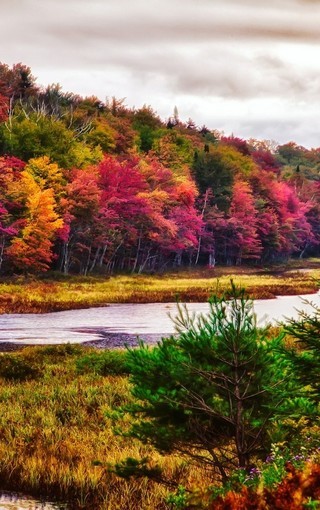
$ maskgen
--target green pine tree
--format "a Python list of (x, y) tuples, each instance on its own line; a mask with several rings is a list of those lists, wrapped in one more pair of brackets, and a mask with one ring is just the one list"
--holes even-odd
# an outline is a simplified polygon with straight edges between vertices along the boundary
[[(282, 334), (269, 340), (267, 329), (258, 328), (252, 302), (242, 289), (238, 289), (232, 284), (231, 292), (220, 298), (216, 297), (211, 298), (209, 314), (197, 317), (190, 315), (185, 307), (180, 307), (176, 321), (178, 336), (164, 339), (153, 349), (141, 343), (139, 349), (129, 349), (128, 362), (131, 375), (132, 392), (139, 402), (128, 409), (136, 418), (129, 435), (154, 446), (161, 452), (177, 452), (205, 465), (224, 480), (228, 478), (231, 469), (240, 467), (248, 469), (257, 458), (269, 450), (271, 439), (270, 433), (277, 411), (288, 396), (288, 388), (292, 383), (282, 346)], [(118, 475), (127, 473), (124, 462), (117, 466)]]
[(299, 382), (302, 389), (302, 395), (307, 397), (316, 405), (320, 405), (320, 308), (316, 304), (308, 302), (312, 307), (312, 312), (300, 311), (298, 319), (290, 319), (284, 326), (284, 330), (294, 341), (293, 347), (287, 354), (292, 364), (292, 369), (295, 373), (295, 376)]

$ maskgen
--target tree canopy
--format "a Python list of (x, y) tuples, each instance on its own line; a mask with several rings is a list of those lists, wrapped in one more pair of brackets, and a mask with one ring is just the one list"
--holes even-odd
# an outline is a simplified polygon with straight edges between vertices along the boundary
[[(28, 192), (28, 185), (20, 170), (25, 166), (43, 192), (51, 189), (54, 213), (60, 227), (48, 232), (48, 239), (42, 241), (47, 247), (47, 263), (42, 265), (43, 253), (34, 249), (33, 257), (40, 260), (28, 268), (62, 269), (66, 272), (113, 271), (158, 271), (164, 268), (197, 264), (207, 265), (222, 264), (263, 263), (286, 260), (293, 256), (319, 255), (320, 245), (320, 228), (319, 149), (306, 149), (292, 142), (280, 146), (270, 141), (244, 140), (235, 136), (227, 136), (205, 126), (197, 127), (195, 120), (182, 121), (175, 106), (171, 119), (161, 120), (151, 106), (128, 108), (123, 99), (110, 98), (105, 103), (95, 96), (83, 97), (64, 90), (56, 83), (42, 87), (37, 84), (30, 68), (20, 63), (11, 67), (4, 63), (0, 65), (0, 179), (3, 184), (0, 197), (3, 210), (3, 223), (8, 230), (2, 241), (2, 272), (9, 274), (22, 270), (15, 252), (21, 244), (28, 215), (24, 198)], [(75, 204), (83, 199), (85, 205)], [(41, 235), (46, 236), (45, 228)]]

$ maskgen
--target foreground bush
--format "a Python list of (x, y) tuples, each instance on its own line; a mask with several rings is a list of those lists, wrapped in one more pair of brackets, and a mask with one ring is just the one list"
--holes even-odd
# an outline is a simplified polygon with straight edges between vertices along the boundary
[(305, 470), (299, 471), (289, 462), (286, 466), (287, 473), (282, 481), (276, 488), (272, 489), (265, 488), (257, 490), (253, 490), (244, 486), (240, 492), (235, 492), (231, 491), (224, 497), (215, 498), (211, 505), (209, 506), (209, 510), (295, 510), (316, 509), (320, 508), (320, 464), (312, 464), (305, 466)]
[[(139, 348), (128, 350), (128, 365), (131, 373), (132, 395), (140, 401), (127, 410), (136, 418), (129, 434), (142, 442), (152, 444), (161, 452), (177, 452), (188, 457), (198, 464), (204, 464), (211, 473), (213, 481), (221, 480), (226, 482), (230, 475), (230, 470), (237, 468), (249, 469), (252, 462), (264, 456), (270, 447), (272, 435), (276, 427), (276, 418), (283, 406), (285, 400), (289, 401), (295, 384), (288, 368), (281, 334), (274, 338), (267, 338), (267, 331), (257, 327), (252, 301), (246, 296), (244, 291), (232, 285), (229, 293), (220, 298), (214, 296), (211, 301), (209, 313), (198, 318), (191, 316), (182, 307), (176, 321), (178, 336), (164, 339), (153, 350), (142, 343)], [(116, 467), (117, 473), (122, 476), (133, 475), (131, 458), (129, 467), (125, 461)], [(146, 474), (146, 465), (137, 463), (137, 473)]]
[(18, 355), (14, 355), (2, 354), (0, 357), (0, 376), (6, 380), (19, 381), (24, 381), (37, 378), (42, 374), (41, 368), (31, 361), (23, 357)]
[(102, 351), (94, 352), (85, 355), (77, 360), (76, 365), (78, 373), (90, 373), (90, 372), (104, 376), (111, 375), (121, 375), (128, 374), (129, 370), (126, 363), (126, 352), (115, 350), (106, 350)]

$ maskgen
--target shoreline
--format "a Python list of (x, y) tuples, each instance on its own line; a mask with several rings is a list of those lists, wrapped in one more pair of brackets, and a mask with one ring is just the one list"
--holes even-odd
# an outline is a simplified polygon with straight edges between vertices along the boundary
[[(105, 349), (119, 349), (127, 347), (134, 347), (138, 346), (139, 339), (148, 345), (154, 345), (163, 338), (171, 334), (150, 334), (140, 335), (124, 333), (107, 333), (103, 332), (103, 338), (95, 340), (90, 340), (76, 343), (75, 345), (83, 346), (88, 348)], [(28, 347), (46, 347), (49, 345), (68, 345), (63, 343), (55, 344), (46, 344), (42, 343), (36, 344), (11, 342), (0, 342), (0, 353), (20, 351)]]
[[(127, 347), (138, 347), (140, 340), (147, 345), (152, 346), (156, 345), (162, 338), (168, 338), (174, 335), (174, 332), (150, 333), (129, 333), (121, 331), (108, 331), (109, 328), (99, 327), (77, 328), (72, 328), (81, 333), (94, 333), (96, 338), (90, 339), (83, 339), (67, 341), (67, 339), (63, 337), (57, 341), (46, 341), (46, 338), (38, 338), (34, 337), (34, 342), (23, 341), (23, 339), (14, 341), (6, 340), (0, 340), (0, 353), (18, 352), (31, 347), (43, 347), (59, 345), (76, 345), (83, 346), (84, 348), (101, 350), (124, 349)], [(314, 293), (308, 295), (310, 296), (320, 294), (319, 289)], [(292, 294), (288, 297), (295, 297)], [(302, 298), (307, 295), (300, 295)], [(285, 297), (280, 295), (279, 297)], [(1, 314), (0, 319), (1, 322)]]
[(16, 278), (0, 280), (0, 314), (39, 314), (107, 306), (111, 304), (132, 303), (136, 304), (181, 302), (186, 303), (205, 302), (214, 294), (221, 295), (230, 289), (230, 282), (245, 289), (252, 299), (272, 299), (279, 296), (311, 294), (318, 292), (320, 277), (320, 258), (315, 261), (307, 261), (305, 265), (293, 263), (284, 267), (256, 268), (243, 266), (222, 267), (210, 269), (204, 267), (152, 275), (113, 275), (108, 277), (98, 276), (87, 277), (69, 276), (64, 278), (52, 275), (45, 278)]

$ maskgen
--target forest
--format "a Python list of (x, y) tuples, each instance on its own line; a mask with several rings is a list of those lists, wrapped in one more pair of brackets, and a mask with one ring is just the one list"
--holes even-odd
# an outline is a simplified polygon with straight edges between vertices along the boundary
[(39, 86), (29, 67), (21, 63), (11, 66), (0, 62), (0, 270), (3, 275), (18, 273), (41, 273), (52, 270), (75, 274), (126, 272), (154, 272), (182, 266), (198, 266), (261, 264), (285, 261), (292, 257), (318, 256), (320, 251), (320, 148), (308, 149), (291, 142), (281, 145), (269, 140), (241, 139), (204, 126), (199, 127), (192, 119), (181, 121), (176, 106), (170, 118), (162, 121), (151, 106), (145, 105), (139, 109), (126, 107), (125, 99), (86, 97), (63, 91), (59, 84)]

